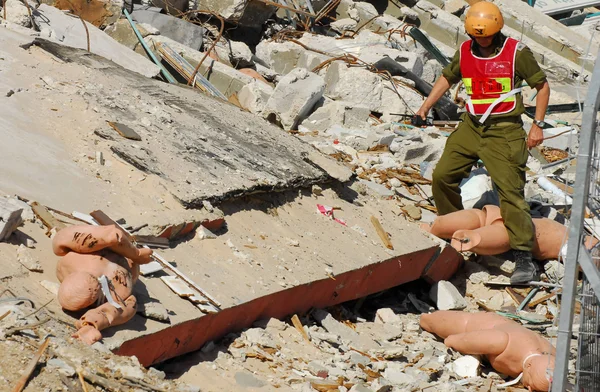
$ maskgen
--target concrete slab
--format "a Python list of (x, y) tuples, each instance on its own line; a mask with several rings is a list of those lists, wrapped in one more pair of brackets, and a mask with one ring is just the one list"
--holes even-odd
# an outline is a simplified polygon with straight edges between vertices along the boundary
[[(267, 190), (283, 190), (325, 181), (331, 178), (325, 171), (308, 161), (313, 148), (263, 120), (234, 106), (204, 95), (197, 90), (183, 88), (140, 77), (102, 58), (90, 56), (85, 52), (45, 41), (38, 41), (43, 48), (65, 60), (100, 69), (99, 73), (107, 80), (103, 86), (89, 91), (84, 97), (90, 105), (104, 105), (106, 112), (104, 116), (107, 121), (118, 121), (128, 126), (145, 113), (153, 116), (153, 121), (148, 120), (147, 125), (135, 129), (143, 137), (141, 142), (118, 138), (108, 143), (111, 154), (131, 165), (141, 174), (158, 176), (162, 183), (181, 204), (188, 208), (202, 207), (205, 200), (213, 202)], [(137, 100), (141, 102), (134, 106), (129, 103)], [(136, 86), (124, 90), (122, 86)]]
[(155, 12), (144, 10), (137, 10), (132, 13), (132, 17), (139, 23), (147, 23), (159, 30), (160, 34), (170, 38), (182, 44), (198, 50), (202, 47), (204, 29), (199, 26), (171, 16)]
[(63, 12), (54, 7), (43, 4), (33, 12), (33, 17), (36, 24), (40, 29), (40, 35), (47, 38), (52, 39), (75, 48), (87, 49), (88, 45), (88, 39), (86, 31), (89, 32), (89, 46), (90, 52), (111, 60), (127, 69), (131, 70), (147, 77), (156, 77), (159, 73), (159, 68), (149, 60), (131, 51), (91, 24), (85, 21), (87, 29), (77, 17), (67, 15)]
[[(326, 191), (325, 196), (315, 200), (308, 192), (300, 196), (290, 194), (245, 200), (247, 202), (220, 206), (225, 213), (228, 231), (215, 240), (190, 241), (166, 252), (167, 258), (175, 258), (179, 268), (194, 275), (197, 283), (223, 304), (223, 310), (215, 314), (203, 315), (188, 304), (175, 303), (159, 285), (159, 278), (143, 279), (146, 289), (171, 310), (171, 326), (158, 325), (139, 318), (116, 332), (105, 341), (120, 355), (134, 355), (146, 366), (201, 348), (207, 342), (250, 326), (254, 321), (271, 317), (279, 318), (355, 299), (427, 276), (435, 276), (435, 281), (452, 276), (463, 259), (450, 246), (442, 250), (438, 241), (417, 229), (416, 225), (394, 217), (389, 209), (393, 204), (358, 207), (340, 199), (332, 192)], [(386, 250), (369, 220), (371, 214), (377, 216), (392, 238), (393, 251)], [(345, 220), (347, 227), (316, 213), (317, 202), (341, 207), (336, 216)], [(367, 234), (366, 238), (349, 226), (361, 226)]]

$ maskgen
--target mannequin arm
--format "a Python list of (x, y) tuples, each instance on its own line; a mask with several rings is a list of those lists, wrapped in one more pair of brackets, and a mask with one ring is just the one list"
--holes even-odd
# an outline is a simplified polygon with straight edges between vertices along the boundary
[(131, 295), (124, 301), (122, 309), (118, 309), (114, 307), (109, 303), (105, 303), (98, 307), (87, 312), (77, 321), (75, 325), (78, 330), (73, 336), (89, 344), (93, 343), (100, 340), (102, 336), (100, 331), (109, 327), (123, 324), (133, 318), (137, 309), (137, 302), (135, 297)]
[(482, 330), (448, 336), (444, 342), (446, 346), (450, 347), (463, 354), (482, 355), (499, 355), (505, 350), (509, 340), (508, 334), (503, 331), (492, 329), (485, 330)]
[(138, 264), (145, 264), (151, 261), (152, 250), (143, 248), (139, 249), (129, 241), (117, 227), (113, 226), (100, 226), (79, 225), (67, 227), (58, 232), (53, 239), (53, 250), (56, 255), (63, 256), (70, 252), (83, 253), (85, 254), (99, 251), (105, 248), (109, 248), (116, 253), (125, 257)]

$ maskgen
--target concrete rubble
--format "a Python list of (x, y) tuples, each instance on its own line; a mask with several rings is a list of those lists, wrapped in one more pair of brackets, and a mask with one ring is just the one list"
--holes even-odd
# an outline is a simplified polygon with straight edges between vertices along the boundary
[[(340, 303), (333, 300), (344, 288), (337, 280), (343, 263), (324, 260), (340, 255), (360, 257), (375, 265), (398, 255), (381, 244), (408, 234), (389, 222), (400, 222), (418, 233), (416, 222), (430, 223), (437, 217), (431, 189), (432, 174), (457, 121), (444, 121), (415, 128), (409, 120), (425, 99), (413, 80), (376, 71), (373, 64), (388, 57), (431, 85), (444, 68), (440, 56), (448, 60), (466, 37), (462, 24), (468, 4), (460, 0), (380, 1), (324, 1), (202, 0), (169, 5), (158, 0), (135, 5), (132, 14), (143, 45), (120, 10), (128, 5), (119, 0), (21, 2), (8, 0), (0, 14), (0, 97), (5, 100), (6, 124), (0, 126), (2, 138), (26, 146), (24, 140), (41, 140), (35, 153), (23, 154), (13, 145), (0, 148), (0, 156), (23, 164), (7, 167), (0, 190), (43, 200), (70, 213), (59, 218), (73, 224), (72, 209), (113, 209), (126, 218), (122, 226), (167, 245), (164, 251), (212, 291), (232, 285), (225, 300), (231, 308), (323, 279), (340, 284), (327, 301), (311, 298), (316, 307), (268, 319), (230, 322), (225, 336), (213, 336), (198, 350), (145, 369), (136, 357), (121, 356), (144, 332), (176, 327), (191, 333), (184, 315), (204, 309), (205, 303), (165, 306), (175, 296), (161, 284), (145, 281), (134, 326), (119, 329), (103, 343), (88, 347), (69, 337), (73, 319), (54, 304), (32, 316), (27, 300), (0, 302), (0, 347), (5, 354), (0, 361), (0, 385), (15, 385), (26, 360), (52, 331), (42, 370), (31, 377), (27, 390), (77, 390), (79, 380), (108, 390), (117, 383), (133, 388), (172, 391), (219, 391), (270, 390), (371, 392), (421, 390), (459, 391), (494, 391), (505, 379), (479, 358), (459, 354), (419, 327), (419, 313), (435, 310), (494, 311), (507, 314), (555, 342), (560, 303), (552, 287), (542, 288), (517, 312), (531, 288), (491, 287), (487, 282), (506, 283), (514, 267), (510, 254), (484, 257), (466, 253), (458, 274), (441, 278), (419, 274), (405, 284)], [(552, 91), (550, 104), (574, 103), (585, 91), (600, 41), (587, 26), (569, 27), (516, 0), (495, 0), (504, 13), (506, 35), (523, 40), (548, 75)], [(25, 287), (38, 305), (54, 299), (59, 288), (42, 244), (54, 231), (18, 197), (0, 196), (0, 279), (14, 290)], [(576, 112), (548, 113), (546, 134), (554, 136), (530, 154), (525, 195), (534, 217), (546, 217), (568, 225), (568, 210), (573, 198), (580, 115)], [(482, 162), (461, 185), (463, 204), (468, 209), (499, 203), (497, 192)], [(167, 85), (165, 71), (183, 86), (197, 67), (199, 77), (228, 101), (206, 95), (207, 88)], [(368, 224), (353, 218), (354, 209), (368, 211), (383, 221), (386, 231), (378, 237)], [(557, 259), (544, 263), (543, 280), (560, 285), (565, 268)], [(176, 51), (191, 67), (187, 72), (160, 53), (161, 43)], [(105, 124), (126, 123), (142, 140), (125, 139)], [(49, 105), (41, 118), (18, 112), (33, 102)], [(19, 83), (11, 76), (25, 53), (35, 59), (19, 71)], [(65, 194), (60, 187), (68, 183), (92, 184)], [(524, 89), (525, 106), (535, 106), (534, 89)], [(448, 100), (465, 99), (464, 86), (449, 92)], [(44, 76), (35, 69), (49, 58), (64, 70), (44, 66)], [(13, 328), (43, 320), (35, 331)], [(445, 241), (428, 238), (444, 255)], [(306, 259), (318, 264), (318, 273), (307, 268)], [(346, 239), (324, 250), (336, 235)], [(379, 249), (368, 256), (353, 248)], [(45, 160), (43, 173), (29, 171)], [(314, 212), (317, 202), (330, 212)], [(257, 281), (242, 281), (255, 272)], [(65, 137), (55, 130), (71, 128)], [(523, 116), (528, 131), (532, 119)], [(54, 156), (68, 157), (56, 164)], [(42, 130), (45, 121), (54, 129)], [(256, 195), (267, 193), (269, 202)]]

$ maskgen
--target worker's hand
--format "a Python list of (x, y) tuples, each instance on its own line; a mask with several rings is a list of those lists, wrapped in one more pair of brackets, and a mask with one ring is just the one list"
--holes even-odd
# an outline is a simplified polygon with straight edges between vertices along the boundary
[(544, 138), (543, 131), (540, 127), (534, 124), (533, 124), (529, 132), (527, 140), (527, 147), (530, 149), (537, 146), (542, 144)]
[(424, 120), (426, 120), (429, 109), (428, 109), (423, 106), (421, 106), (417, 112), (416, 111), (415, 115), (420, 117)]

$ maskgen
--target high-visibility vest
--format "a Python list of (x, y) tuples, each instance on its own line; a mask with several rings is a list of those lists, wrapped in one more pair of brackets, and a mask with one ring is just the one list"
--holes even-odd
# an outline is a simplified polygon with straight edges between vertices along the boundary
[(471, 51), (472, 40), (464, 41), (460, 48), (460, 68), (464, 85), (469, 98), (467, 102), (467, 111), (473, 115), (482, 116), (478, 121), (483, 124), (490, 115), (508, 113), (516, 108), (516, 95), (521, 93), (521, 88), (514, 89), (515, 59), (519, 41), (508, 37), (499, 53), (491, 57), (486, 58), (475, 56)]

